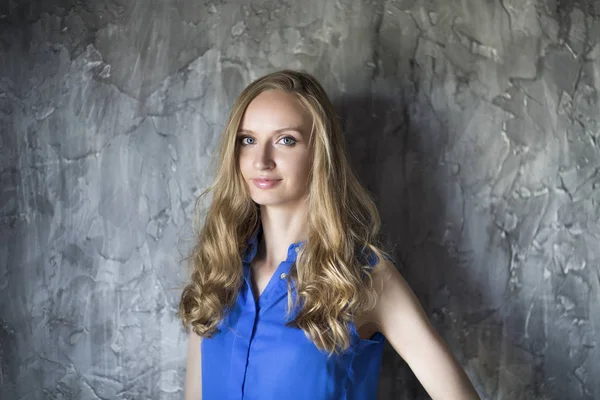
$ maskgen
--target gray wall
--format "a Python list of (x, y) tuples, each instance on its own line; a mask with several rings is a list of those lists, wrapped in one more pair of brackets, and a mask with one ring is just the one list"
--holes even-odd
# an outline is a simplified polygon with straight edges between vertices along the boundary
[[(215, 146), (232, 100), (250, 80), (278, 68), (301, 68), (315, 74), (329, 90), (344, 121), (354, 166), (379, 203), (387, 237), (401, 270), (484, 399), (599, 399), (600, 249), (600, 127), (598, 90), (600, 86), (600, 1), (440, 0), (384, 1), (338, 0), (229, 2), (185, 0), (7, 1), (0, 6), (0, 360), (0, 399), (180, 399), (182, 394), (186, 340), (175, 313), (186, 266), (178, 261), (190, 245), (194, 199), (211, 181)], [(383, 363), (380, 398), (422, 399), (428, 397), (401, 358), (388, 347)]]

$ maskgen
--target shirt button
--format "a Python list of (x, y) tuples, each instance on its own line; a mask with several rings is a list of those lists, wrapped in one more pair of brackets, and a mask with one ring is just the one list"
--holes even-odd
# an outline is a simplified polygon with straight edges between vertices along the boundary
[(297, 253), (299, 252), (300, 248), (299, 247), (295, 247), (294, 251)]
[(282, 273), (280, 276), (281, 279), (286, 279), (287, 275), (286, 273)]

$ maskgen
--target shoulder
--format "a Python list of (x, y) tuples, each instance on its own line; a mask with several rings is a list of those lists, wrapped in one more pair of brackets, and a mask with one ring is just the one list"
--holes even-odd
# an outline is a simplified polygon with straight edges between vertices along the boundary
[[(416, 310), (420, 311), (420, 305), (414, 293), (407, 282), (390, 259), (385, 258), (381, 258), (373, 268), (371, 274), (372, 282), (372, 286), (376, 294), (376, 302), (374, 308), (365, 315), (370, 321), (375, 323), (381, 328), (385, 325), (391, 315), (402, 317), (413, 314)], [(404, 310), (404, 313), (399, 314), (399, 310)]]
[(393, 262), (389, 259), (385, 258), (381, 258), (373, 267), (371, 274), (374, 288), (377, 294), (378, 298), (387, 295), (391, 288), (399, 285), (402, 286), (406, 282), (397, 269)]

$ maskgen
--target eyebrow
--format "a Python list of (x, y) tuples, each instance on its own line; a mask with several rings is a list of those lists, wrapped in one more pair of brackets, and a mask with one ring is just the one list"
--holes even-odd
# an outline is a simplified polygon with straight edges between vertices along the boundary
[[(285, 128), (281, 128), (274, 131), (272, 132), (275, 133), (279, 133), (287, 131), (293, 131), (297, 132), (302, 135), (303, 135), (303, 133), (300, 127), (287, 127)], [(239, 129), (237, 133), (239, 134), (241, 133), (245, 133), (254, 134), (256, 133), (251, 130), (245, 129)]]

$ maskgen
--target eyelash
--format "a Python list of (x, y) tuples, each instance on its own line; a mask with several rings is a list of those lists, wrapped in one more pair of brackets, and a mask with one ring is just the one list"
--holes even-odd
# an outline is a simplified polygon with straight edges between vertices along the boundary
[[(293, 143), (286, 144), (282, 144), (289, 147), (293, 146), (297, 143), (296, 139), (290, 136), (285, 136), (278, 140), (281, 141), (287, 139), (291, 140), (292, 142)], [(249, 136), (241, 136), (239, 139), (241, 145), (243, 146), (247, 146), (254, 143), (245, 143), (245, 139), (250, 139), (254, 140), (255, 139)]]

